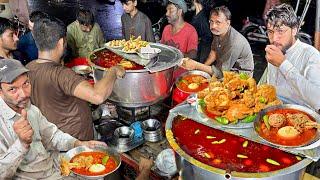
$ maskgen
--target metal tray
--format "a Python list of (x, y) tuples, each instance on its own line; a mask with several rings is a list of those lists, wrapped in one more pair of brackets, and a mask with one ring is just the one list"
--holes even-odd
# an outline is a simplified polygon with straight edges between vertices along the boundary
[[(313, 160), (314, 161), (318, 161), (320, 158), (320, 146), (317, 146), (311, 149), (293, 148), (281, 147), (273, 145), (267, 142), (258, 136), (257, 135), (253, 127), (251, 128), (226, 128), (222, 126), (214, 124), (211, 120), (207, 118), (203, 118), (200, 113), (198, 113), (196, 106), (193, 104), (185, 104), (183, 103), (170, 110), (169, 117), (168, 115), (167, 121), (171, 121), (173, 120), (175, 116), (180, 115), (187, 117), (194, 120), (195, 121), (205, 125), (213, 128), (222, 130), (229, 133), (247, 138), (250, 140), (263, 144), (277, 148), (287, 152), (295, 154), (306, 157)], [(168, 122), (167, 124), (166, 122), (166, 129), (171, 129), (171, 127), (167, 127)], [(318, 141), (313, 144), (315, 144), (320, 141)]]

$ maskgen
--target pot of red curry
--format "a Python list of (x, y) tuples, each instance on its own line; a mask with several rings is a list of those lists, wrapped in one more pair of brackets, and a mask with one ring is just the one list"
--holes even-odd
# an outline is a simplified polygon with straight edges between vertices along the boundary
[(254, 142), (243, 137), (237, 136), (224, 131), (207, 126), (188, 118), (179, 115), (177, 116), (168, 118), (166, 122), (166, 136), (171, 146), (177, 154), (178, 158), (179, 166), (188, 171), (188, 176), (182, 178), (189, 180), (194, 179), (200, 180), (211, 179), (219, 180), (226, 179), (261, 179), (266, 180), (280, 179), (285, 180), (302, 179), (306, 166), (310, 164), (312, 160), (288, 153), (276, 148)]

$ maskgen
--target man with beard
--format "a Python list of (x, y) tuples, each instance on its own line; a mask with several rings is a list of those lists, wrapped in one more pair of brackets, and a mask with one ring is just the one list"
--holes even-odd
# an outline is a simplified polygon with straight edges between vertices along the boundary
[(107, 71), (104, 77), (93, 86), (83, 77), (77, 74), (69, 68), (65, 67), (61, 65), (61, 58), (64, 52), (66, 44), (66, 29), (64, 23), (55, 18), (45, 18), (34, 24), (33, 35), (39, 51), (38, 59), (31, 62), (26, 66), (30, 70), (29, 75), (32, 86), (32, 93), (31, 100), (41, 111), (49, 121), (57, 125), (59, 129), (81, 140), (86, 140), (93, 139), (93, 125), (91, 113), (88, 102), (95, 104), (100, 104), (104, 102), (112, 92), (113, 86), (116, 80), (124, 75), (125, 71), (121, 66), (114, 66)]
[(74, 147), (86, 145), (91, 147), (97, 145), (107, 146), (106, 144), (98, 141), (80, 141), (69, 135), (61, 131), (53, 124), (47, 121), (38, 108), (30, 103), (31, 87), (27, 73), (28, 71), (19, 61), (11, 59), (4, 59), (0, 61), (0, 137), (0, 179), (62, 179), (58, 168), (54, 167), (54, 163), (52, 151), (67, 151)]
[(19, 39), (15, 31), (15, 29), (12, 23), (8, 19), (0, 17), (0, 59), (8, 58), (12, 58), (16, 59), (20, 61), (24, 64), (28, 63), (27, 62), (25, 57), (21, 52), (17, 51), (17, 46)]
[[(211, 74), (215, 74), (216, 68), (223, 70), (232, 70), (237, 71), (244, 72), (248, 74), (253, 75), (254, 64), (252, 52), (249, 44), (245, 37), (238, 32), (230, 25), (231, 21), (231, 14), (227, 7), (221, 6), (211, 10), (209, 24), (210, 22), (210, 29), (213, 35), (213, 40), (211, 46), (211, 50), (207, 59), (204, 64), (195, 61), (190, 59), (184, 59), (183, 62), (182, 67), (191, 70), (198, 69), (207, 72)], [(215, 66), (209, 66), (213, 64)]]
[(150, 42), (155, 42), (155, 40), (152, 29), (152, 25), (150, 19), (143, 13), (136, 8), (137, 4), (137, 0), (120, 0), (124, 9), (125, 13), (121, 16), (122, 30), (123, 37), (127, 40), (129, 40), (131, 36), (137, 37), (136, 38), (141, 35), (141, 39)]
[(286, 4), (283, 4), (276, 6), (269, 11), (266, 16), (267, 28), (267, 33), (269, 38), (270, 44), (265, 48), (266, 52), (266, 58), (268, 62), (267, 73), (267, 83), (274, 85), (276, 87), (277, 93), (283, 101), (298, 104), (305, 105), (317, 111), (320, 109), (320, 102), (318, 98), (320, 95), (320, 54), (318, 50), (296, 38), (298, 30), (298, 20), (292, 7)]
[(166, 16), (169, 24), (165, 27), (162, 34), (161, 43), (167, 45), (172, 46), (178, 49), (183, 53), (185, 57), (194, 58), (198, 57), (197, 56), (198, 36), (196, 31), (194, 27), (188, 23), (184, 21), (184, 13), (188, 12), (187, 11), (187, 7), (186, 4), (184, 0), (169, 0), (169, 2), (166, 8), (167, 12), (166, 11)]
[(104, 38), (103, 33), (98, 23), (95, 23), (95, 21), (93, 13), (89, 10), (82, 8), (80, 8), (77, 15), (77, 20), (67, 26), (67, 44), (71, 51), (71, 57), (73, 58), (84, 57), (88, 57), (90, 53), (94, 50), (99, 48), (103, 46), (105, 41)]

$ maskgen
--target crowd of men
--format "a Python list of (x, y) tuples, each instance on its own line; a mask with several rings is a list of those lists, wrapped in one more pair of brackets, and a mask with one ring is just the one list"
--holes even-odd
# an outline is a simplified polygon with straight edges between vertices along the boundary
[[(74, 22), (66, 27), (62, 21), (43, 12), (37, 11), (30, 14), (29, 32), (19, 39), (16, 34), (14, 28), (8, 19), (0, 18), (0, 131), (0, 179), (29, 179), (50, 178), (57, 179), (62, 178), (54, 161), (55, 157), (53, 151), (66, 151), (74, 147), (82, 145), (90, 146), (99, 145), (107, 146), (104, 142), (93, 141), (93, 125), (89, 103), (100, 104), (104, 102), (111, 93), (114, 83), (125, 75), (124, 67), (118, 66), (112, 67), (101, 80), (92, 85), (83, 77), (64, 66), (62, 62), (68, 49), (72, 58), (81, 57), (87, 57), (89, 53), (103, 45), (105, 41), (99, 25), (95, 22), (93, 13), (85, 9), (80, 9)], [(198, 13), (191, 23), (184, 21), (184, 15), (187, 11), (185, 0), (169, 0), (166, 10), (166, 15), (169, 24), (164, 29), (162, 34), (161, 43), (178, 48), (185, 56), (181, 68), (188, 70), (201, 70), (216, 76), (216, 70), (231, 70), (253, 74), (254, 68), (252, 51), (247, 40), (231, 26), (231, 12), (224, 6), (212, 8), (208, 18), (202, 13), (202, 0), (194, 0)], [(267, 83), (275, 86), (279, 97), (284, 101), (304, 105), (319, 112), (320, 108), (320, 101), (313, 97), (320, 97), (320, 55), (318, 50), (311, 46), (300, 41), (296, 37), (298, 30), (298, 20), (292, 7), (286, 4), (281, 4), (270, 9), (266, 15), (267, 32), (270, 43), (265, 49), (268, 66), (266, 71), (267, 75)], [(143, 40), (154, 42), (150, 19), (136, 8), (138, 0), (121, 0), (125, 12), (121, 17), (123, 37), (128, 40), (132, 36), (141, 36)], [(143, 164), (147, 164), (145, 169), (150, 169), (152, 162), (143, 160)], [(145, 177), (149, 173), (141, 173)]]

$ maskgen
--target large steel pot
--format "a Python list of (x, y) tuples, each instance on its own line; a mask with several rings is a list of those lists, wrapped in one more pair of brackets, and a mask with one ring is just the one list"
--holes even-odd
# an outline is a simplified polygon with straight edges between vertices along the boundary
[(239, 180), (250, 179), (275, 180), (281, 179), (282, 180), (299, 180), (303, 177), (305, 170), (306, 166), (313, 162), (310, 158), (305, 158), (297, 163), (289, 167), (276, 171), (269, 172), (263, 173), (253, 173), (233, 172), (228, 172), (225, 170), (213, 167), (203, 163), (197, 160), (184, 151), (175, 140), (172, 130), (172, 123), (174, 122), (174, 118), (178, 115), (189, 114), (187, 113), (192, 111), (189, 110), (190, 105), (184, 105), (182, 106), (178, 106), (171, 110), (165, 125), (166, 133), (166, 137), (170, 145), (177, 155), (177, 163), (178, 169), (182, 170), (183, 179), (188, 180), (205, 180), (212, 179), (216, 180), (231, 179)]
[[(149, 68), (141, 70), (127, 70), (125, 75), (123, 79), (118, 79), (115, 83), (112, 94), (109, 96), (108, 100), (118, 105), (126, 107), (135, 107), (148, 106), (154, 104), (163, 99), (167, 97), (170, 93), (172, 89), (173, 83), (173, 72), (175, 67), (181, 60), (183, 56), (181, 52), (178, 49), (164, 45), (155, 43), (151, 43), (151, 46), (161, 49), (161, 53), (156, 58), (152, 60), (146, 65)], [(103, 68), (93, 64), (94, 80), (99, 80), (106, 74), (106, 70)], [(113, 51), (119, 54), (124, 56), (124, 57), (129, 59), (130, 57), (137, 58), (137, 55), (123, 55), (117, 51)], [(103, 48), (101, 49), (96, 49), (93, 53), (100, 50), (105, 49)]]

